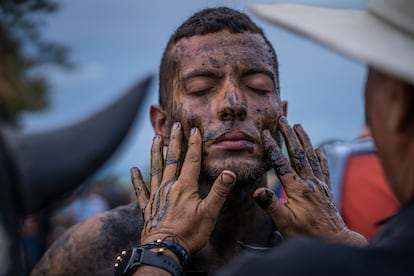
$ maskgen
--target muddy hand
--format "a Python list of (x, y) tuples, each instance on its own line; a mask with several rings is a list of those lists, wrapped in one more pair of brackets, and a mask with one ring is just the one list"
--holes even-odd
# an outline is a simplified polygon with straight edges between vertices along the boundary
[(275, 171), (282, 183), (288, 198), (286, 202), (277, 199), (271, 190), (264, 188), (257, 189), (254, 194), (255, 201), (269, 213), (278, 229), (285, 237), (289, 237), (302, 234), (309, 235), (352, 245), (366, 245), (366, 240), (359, 234), (349, 230), (339, 214), (333, 201), (333, 197), (329, 188), (329, 175), (326, 159), (322, 151), (314, 149), (308, 136), (301, 125), (294, 125), (292, 129), (283, 115), (279, 120), (279, 129), (285, 140), (290, 158), (290, 162), (283, 156), (282, 152), (268, 130), (263, 131), (263, 139), (265, 147)]
[(144, 225), (141, 235), (141, 244), (146, 244), (158, 239), (171, 239), (181, 244), (190, 254), (200, 250), (206, 243), (214, 226), (220, 210), (227, 196), (234, 186), (236, 175), (230, 171), (223, 171), (214, 182), (209, 193), (204, 199), (200, 198), (198, 191), (198, 179), (200, 171), (202, 142), (200, 133), (197, 128), (193, 128), (189, 138), (188, 149), (181, 168), (180, 164), (182, 147), (182, 132), (180, 123), (175, 123), (171, 131), (171, 137), (165, 162), (163, 158), (163, 142), (160, 136), (154, 137), (151, 153), (151, 169), (150, 192), (146, 191), (144, 183), (137, 168), (131, 169), (131, 176), (140, 206), (147, 206), (143, 209)]

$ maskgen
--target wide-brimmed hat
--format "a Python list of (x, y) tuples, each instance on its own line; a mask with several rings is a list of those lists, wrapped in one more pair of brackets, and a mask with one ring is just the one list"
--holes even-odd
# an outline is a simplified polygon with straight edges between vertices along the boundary
[(276, 24), (310, 38), (326, 46), (390, 75), (414, 84), (414, 0), (371, 0), (368, 4), (368, 10), (337, 9), (291, 4), (278, 3), (272, 4), (250, 4), (249, 7), (253, 13), (262, 18)]

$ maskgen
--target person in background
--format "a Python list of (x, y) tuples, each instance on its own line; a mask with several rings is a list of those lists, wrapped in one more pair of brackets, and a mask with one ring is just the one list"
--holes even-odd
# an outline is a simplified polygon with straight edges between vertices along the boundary
[(330, 176), (331, 188), (335, 201), (337, 207), (349, 228), (362, 234), (368, 239), (372, 239), (382, 227), (385, 220), (397, 212), (400, 207), (400, 203), (387, 184), (386, 180), (369, 127), (365, 124), (357, 137), (349, 141), (336, 141), (327, 143), (320, 145), (324, 152), (327, 158)]

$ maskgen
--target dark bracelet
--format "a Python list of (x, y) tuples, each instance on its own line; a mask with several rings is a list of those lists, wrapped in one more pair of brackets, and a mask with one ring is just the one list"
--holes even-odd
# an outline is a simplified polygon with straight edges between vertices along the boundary
[(174, 276), (180, 276), (182, 271), (181, 269), (174, 259), (164, 255), (162, 251), (154, 252), (149, 250), (143, 246), (138, 247), (134, 247), (126, 251), (122, 251), (120, 256), (117, 257), (115, 265), (116, 270), (115, 271), (115, 276), (126, 275), (131, 275), (139, 266), (144, 265), (154, 266), (166, 270)]
[(161, 252), (166, 249), (170, 250), (176, 255), (179, 260), (183, 268), (186, 264), (187, 264), (189, 259), (189, 255), (185, 249), (182, 246), (175, 242), (168, 240), (163, 240), (159, 239), (149, 244), (142, 245), (142, 247), (149, 249), (155, 248), (159, 248), (159, 252)]

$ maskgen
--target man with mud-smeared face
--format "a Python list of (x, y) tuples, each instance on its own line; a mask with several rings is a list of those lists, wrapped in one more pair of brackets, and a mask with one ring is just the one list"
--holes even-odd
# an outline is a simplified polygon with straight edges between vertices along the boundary
[[(285, 102), (280, 101), (277, 58), (275, 51), (261, 29), (246, 14), (225, 7), (200, 10), (185, 21), (169, 39), (161, 61), (159, 76), (159, 105), (151, 105), (150, 116), (155, 134), (151, 150), (149, 183), (145, 183), (137, 167), (131, 169), (131, 179), (135, 189), (138, 204), (131, 204), (90, 219), (66, 232), (45, 255), (35, 271), (45, 275), (52, 271), (57, 274), (111, 274), (115, 261), (118, 268), (126, 267), (128, 275), (136, 270), (139, 275), (180, 275), (181, 271), (200, 272), (204, 275), (211, 275), (225, 265), (233, 261), (244, 250), (262, 250), (276, 245), (281, 238), (275, 231), (275, 225), (286, 238), (303, 232), (304, 224), (307, 232), (317, 235), (320, 228), (329, 228), (329, 239), (336, 240), (350, 233), (339, 217), (326, 187), (328, 177), (326, 160), (321, 152), (314, 149), (306, 133), (300, 125), (290, 126), (285, 118)], [(265, 209), (277, 200), (267, 185), (266, 171), (271, 168), (279, 176), (290, 199), (289, 204), (280, 201), (277, 211)], [(128, 265), (138, 251), (153, 257), (150, 265)], [(283, 137), (290, 157), (290, 163), (281, 152), (279, 132)], [(160, 266), (174, 263), (165, 271)], [(353, 235), (353, 241), (362, 241)]]
[[(281, 114), (282, 110), (278, 86), (277, 74), (275, 70), (275, 54), (259, 34), (233, 34), (228, 31), (222, 31), (214, 34), (200, 35), (180, 39), (170, 51), (170, 58), (175, 59), (178, 64), (172, 87), (172, 108), (166, 107), (167, 113), (166, 121), (160, 116), (165, 124), (177, 121), (181, 123), (186, 138), (193, 126), (200, 129), (203, 141), (203, 149), (201, 177), (206, 177), (210, 180), (216, 178), (223, 169), (230, 169), (236, 172), (239, 181), (250, 181), (264, 174), (269, 167), (265, 159), (265, 154), (261, 137), (261, 131), (269, 127), (275, 135), (277, 128), (277, 120)], [(165, 137), (169, 136), (169, 127), (160, 128), (156, 123), (154, 127), (157, 133)], [(161, 110), (153, 106), (154, 112)]]
[[(232, 30), (233, 20), (244, 15), (234, 13), (228, 20), (226, 28), (211, 28), (207, 26), (212, 22), (220, 23), (231, 11), (224, 9), (202, 11), (195, 15), (196, 20), (190, 19), (178, 29), (188, 30), (186, 24), (196, 29), (201, 25), (208, 31), (190, 31), (181, 36), (179, 30), (170, 41), (161, 63), (160, 80), (160, 105), (151, 106), (151, 119), (156, 135), (152, 146), (150, 191), (144, 192), (146, 188), (137, 168), (132, 168), (132, 181), (136, 190), (139, 204), (143, 207), (144, 225), (141, 235), (141, 245), (135, 250), (157, 250), (157, 241), (167, 240), (172, 243), (170, 259), (162, 260), (168, 263), (176, 263), (175, 268), (204, 270), (213, 273), (226, 262), (231, 262), (243, 250), (240, 246), (254, 250), (274, 245), (274, 229), (266, 210), (277, 227), (287, 237), (307, 232), (317, 236), (321, 229), (328, 229), (325, 238), (357, 245), (363, 244), (367, 241), (358, 234), (348, 230), (336, 210), (327, 186), (328, 177), (326, 160), (320, 151), (314, 149), (307, 134), (300, 125), (290, 127), (285, 118), (285, 103), (280, 100), (276, 54), (259, 28)], [(265, 172), (272, 167), (281, 180), (289, 197), (289, 202), (278, 201), (267, 187)], [(152, 264), (129, 267), (131, 271), (136, 270), (136, 275), (152, 275), (168, 271), (174, 275), (180, 275), (166, 267), (160, 269), (159, 259)], [(280, 150), (279, 129), (286, 142), (290, 159), (289, 163)], [(191, 254), (193, 263), (187, 264), (183, 251)], [(161, 145), (168, 146), (165, 160), (161, 149)], [(162, 68), (168, 68), (172, 73), (166, 78)], [(274, 207), (266, 209), (272, 202)]]

